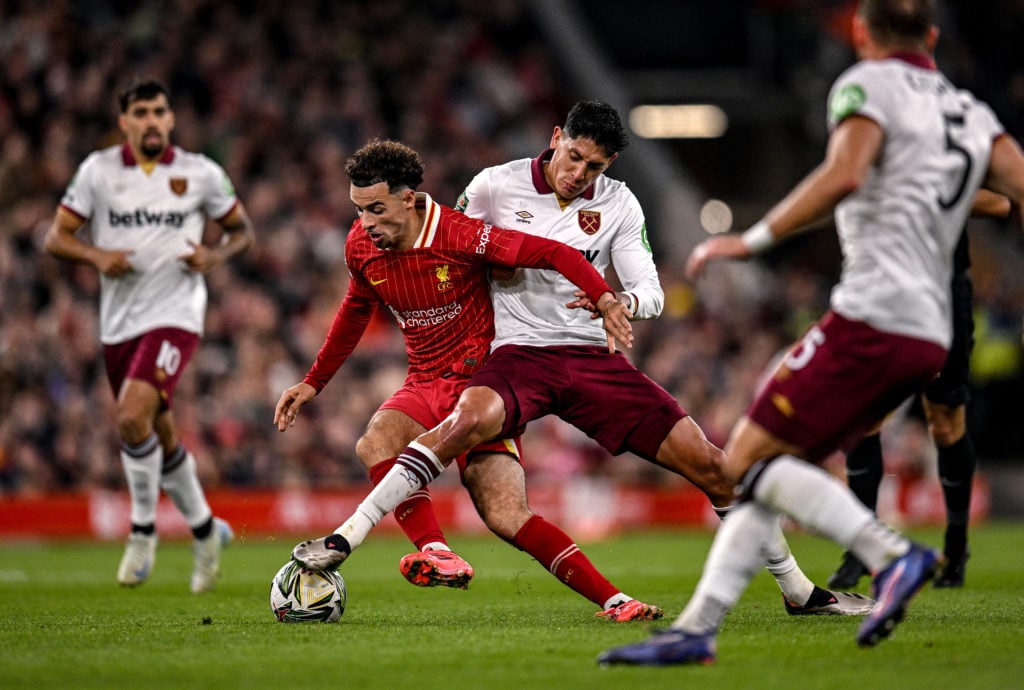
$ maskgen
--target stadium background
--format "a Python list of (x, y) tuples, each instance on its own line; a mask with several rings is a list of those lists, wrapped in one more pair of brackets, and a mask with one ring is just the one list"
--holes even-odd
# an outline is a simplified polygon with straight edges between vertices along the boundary
[[(823, 231), (775, 250), (756, 264), (720, 267), (696, 294), (681, 278), (682, 259), (703, 234), (700, 210), (714, 197), (731, 207), (734, 229), (748, 226), (820, 159), (824, 147), (824, 98), (831, 80), (854, 59), (845, 36), (852, 2), (789, 0), (670, 2), (503, 0), (287, 2), (246, 3), (203, 0), (138, 2), (0, 2), (0, 537), (79, 534), (118, 537), (128, 525), (111, 398), (102, 370), (96, 320), (97, 277), (92, 267), (64, 265), (41, 252), (42, 237), (74, 168), (90, 150), (118, 141), (114, 92), (134, 73), (154, 74), (170, 84), (177, 118), (176, 143), (216, 158), (228, 170), (256, 225), (257, 244), (244, 258), (209, 275), (211, 298), (205, 338), (181, 386), (175, 407), (182, 435), (196, 454), (215, 509), (260, 531), (312, 529), (336, 524), (369, 484), (352, 448), (371, 413), (404, 377), (404, 353), (397, 328), (380, 317), (353, 356), (291, 432), (279, 435), (270, 423), (280, 390), (300, 379), (315, 355), (345, 289), (344, 234), (354, 218), (342, 165), (346, 156), (373, 135), (402, 139), (421, 151), (428, 167), (423, 189), (450, 205), (477, 169), (512, 158), (537, 155), (574, 100), (605, 99), (626, 112), (637, 103), (713, 103), (728, 113), (729, 129), (721, 139), (635, 140), (609, 174), (626, 180), (642, 200), (668, 300), (663, 317), (638, 326), (637, 364), (676, 395), (715, 442), (723, 443), (768, 360), (824, 310), (839, 261), (834, 235)], [(978, 517), (1024, 515), (1021, 316), (1024, 312), (1024, 243), (1018, 229), (987, 221), (971, 223), (978, 324), (970, 426), (983, 462), (975, 506)], [(556, 419), (532, 423), (525, 440), (535, 510), (563, 520), (580, 539), (627, 527), (708, 520), (699, 495), (683, 481), (629, 457), (614, 459)], [(940, 2), (940, 65), (952, 79), (989, 102), (1012, 134), (1024, 137), (1023, 1)], [(933, 522), (943, 517), (931, 443), (912, 411), (885, 428), (888, 473), (881, 508), (894, 521)], [(443, 520), (466, 529), (480, 529), (452, 472), (436, 485)], [(161, 511), (161, 529), (185, 533), (170, 510)]]

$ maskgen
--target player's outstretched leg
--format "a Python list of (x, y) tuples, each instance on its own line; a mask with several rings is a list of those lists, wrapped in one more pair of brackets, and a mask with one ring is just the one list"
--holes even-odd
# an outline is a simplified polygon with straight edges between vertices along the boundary
[(346, 538), (338, 534), (333, 534), (328, 536), (303, 542), (295, 546), (292, 552), (292, 558), (307, 570), (320, 571), (337, 569), (347, 558), (351, 554), (352, 548)]
[(857, 633), (856, 640), (862, 646), (873, 646), (883, 639), (889, 636), (898, 623), (905, 617), (907, 605), (913, 597), (934, 575), (939, 559), (937, 552), (917, 544), (912, 544), (910, 550), (876, 575), (873, 582), (873, 590), (877, 602), (874, 608)]
[(474, 574), (473, 566), (450, 550), (432, 549), (406, 555), (400, 560), (400, 572), (412, 584), (423, 587), (445, 586), (455, 588), (466, 589)]

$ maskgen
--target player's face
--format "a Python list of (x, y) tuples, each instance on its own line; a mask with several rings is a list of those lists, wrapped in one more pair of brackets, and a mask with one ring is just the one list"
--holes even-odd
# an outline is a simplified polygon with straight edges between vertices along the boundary
[(552, 157), (545, 167), (544, 172), (545, 179), (551, 188), (563, 199), (572, 199), (583, 193), (610, 165), (618, 155), (608, 155), (604, 148), (598, 145), (591, 139), (583, 137), (571, 138), (560, 128), (556, 126), (550, 145), (554, 151)]
[(133, 151), (144, 159), (153, 160), (159, 158), (170, 143), (170, 134), (174, 127), (174, 117), (164, 94), (160, 94), (155, 98), (148, 100), (137, 100), (130, 103), (126, 112), (119, 117), (119, 125)]
[(385, 181), (366, 187), (350, 186), (350, 197), (355, 206), (363, 227), (376, 247), (383, 249), (405, 249), (411, 246), (418, 232), (416, 225), (417, 216), (415, 212), (415, 192), (408, 188), (391, 194)]

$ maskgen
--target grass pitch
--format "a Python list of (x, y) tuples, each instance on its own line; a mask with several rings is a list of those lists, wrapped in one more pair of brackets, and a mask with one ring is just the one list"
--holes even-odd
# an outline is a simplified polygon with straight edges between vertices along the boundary
[[(617, 624), (594, 618), (595, 607), (566, 588), (526, 555), (491, 537), (453, 538), (453, 544), (478, 570), (469, 591), (414, 588), (402, 579), (396, 566), (409, 544), (397, 538), (374, 534), (341, 569), (349, 590), (348, 609), (339, 624), (280, 625), (271, 614), (268, 601), (269, 582), (298, 538), (238, 539), (223, 555), (223, 576), (216, 592), (196, 597), (187, 591), (191, 559), (188, 542), (162, 543), (151, 580), (137, 589), (121, 589), (114, 580), (122, 544), (62, 543), (0, 544), (0, 688), (243, 688), (247, 689), (316, 687), (445, 690), (561, 688), (824, 688), (1007, 688), (1024, 686), (1024, 524), (991, 524), (974, 529), (967, 584), (963, 590), (924, 589), (893, 637), (872, 650), (859, 649), (853, 640), (859, 619), (787, 617), (771, 576), (761, 573), (727, 620), (719, 639), (719, 661), (711, 667), (598, 668), (594, 656), (606, 647), (640, 640), (667, 622)], [(588, 554), (610, 579), (634, 596), (664, 607), (670, 620), (682, 609), (696, 582), (713, 535), (701, 532), (631, 534), (584, 546)], [(790, 541), (805, 571), (821, 585), (839, 562), (839, 549), (823, 540), (794, 532)], [(941, 532), (931, 530), (912, 534), (930, 544), (941, 544)]]

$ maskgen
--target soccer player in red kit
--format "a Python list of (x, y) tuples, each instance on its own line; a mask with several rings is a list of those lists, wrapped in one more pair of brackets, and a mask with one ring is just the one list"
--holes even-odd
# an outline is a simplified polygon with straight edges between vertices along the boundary
[[(375, 140), (358, 150), (345, 165), (351, 181), (351, 196), (359, 215), (348, 236), (344, 253), (351, 276), (345, 297), (313, 365), (302, 382), (284, 390), (277, 405), (274, 421), (281, 432), (293, 423), (300, 408), (325, 386), (356, 346), (379, 303), (393, 313), (405, 340), (409, 366), (404, 385), (378, 409), (355, 448), (375, 484), (386, 475), (407, 443), (448, 416), (468, 378), (484, 363), (495, 330), (488, 278), (489, 265), (556, 269), (580, 287), (602, 310), (609, 335), (628, 345), (633, 341), (626, 307), (615, 300), (613, 291), (579, 251), (559, 242), (495, 227), (438, 204), (427, 194), (415, 191), (422, 180), (423, 166), (417, 153), (399, 142)], [(473, 574), (471, 566), (451, 551), (433, 513), (428, 492), (423, 488), (398, 505), (394, 512), (402, 528), (420, 551), (421, 562), (408, 565), (422, 571), (423, 584), (466, 587)], [(517, 439), (497, 439), (490, 444), (504, 448)]]

